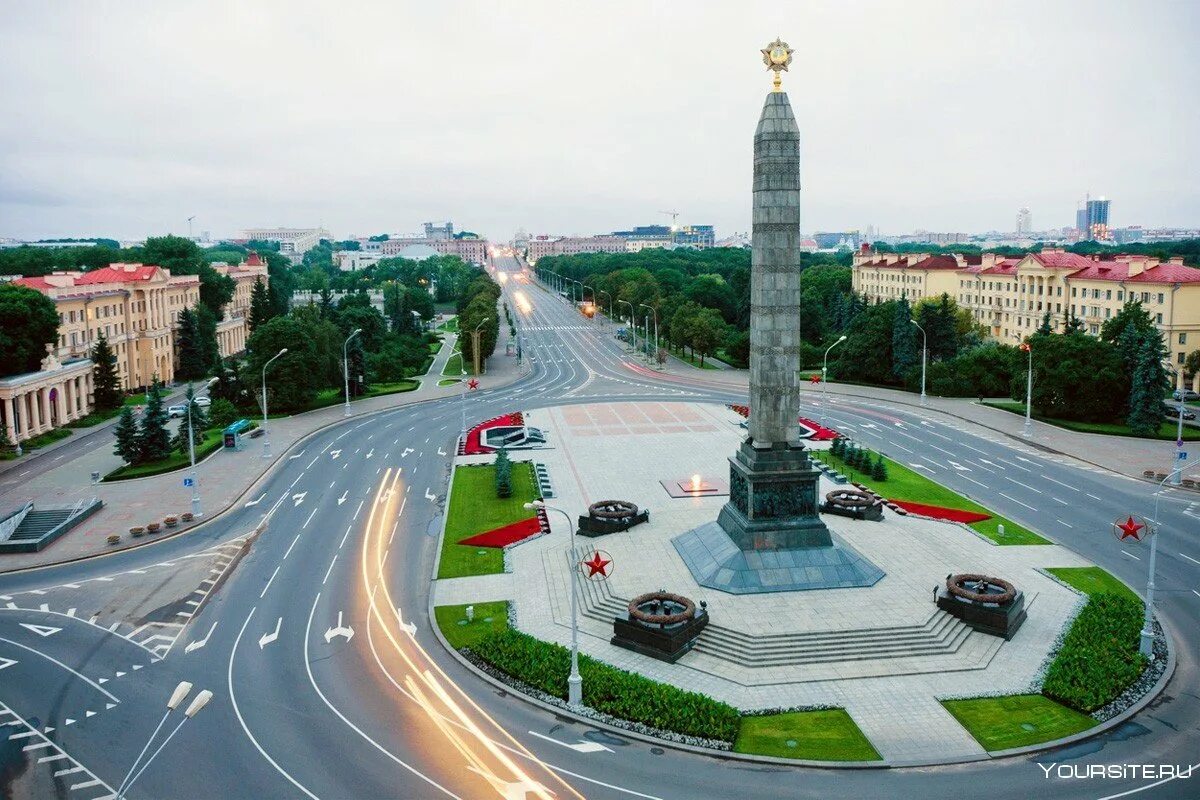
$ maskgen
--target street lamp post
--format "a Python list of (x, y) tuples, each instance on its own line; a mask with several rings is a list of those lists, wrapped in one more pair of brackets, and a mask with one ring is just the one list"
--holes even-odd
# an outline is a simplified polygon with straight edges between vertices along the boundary
[(179, 707), (192, 689), (193, 684), (183, 680), (177, 685), (167, 703), (167, 708), (154, 731), (147, 741), (133, 764), (122, 781), (114, 796), (118, 800), (123, 800), (136, 781), (167, 745), (187, 720), (192, 718), (209, 703), (213, 695), (212, 691), (205, 689), (197, 693), (184, 712), (184, 717), (135, 774), (134, 771), (165, 723), (169, 715)]
[[(194, 517), (198, 518), (202, 515), (200, 498), (198, 491), (198, 482), (196, 471), (192, 409), (196, 402), (190, 381), (188, 391), (187, 416), (191, 490), (191, 509)], [(219, 380), (219, 377), (215, 377), (204, 384), (206, 390)]]
[[(1184, 409), (1185, 403), (1182, 393), (1178, 402), (1177, 433), (1175, 456), (1173, 462), (1176, 466), (1171, 472), (1172, 484), (1179, 487), (1182, 483), (1182, 469), (1180, 455), (1183, 451), (1183, 435)], [(1164, 361), (1162, 365), (1176, 375), (1176, 384), (1180, 386), (1182, 392), (1182, 383), (1179, 379), (1179, 371), (1168, 362)]]
[(1025, 420), (1022, 435), (1027, 438), (1032, 437), (1031, 412), (1032, 372), (1032, 347), (1030, 343), (1026, 342), (1021, 344), (1021, 349), (1025, 350), (1028, 354)]
[[(1159, 484), (1159, 488), (1155, 495), (1154, 517), (1152, 523), (1156, 529), (1151, 537), (1147, 587), (1145, 601), (1143, 628), (1140, 635), (1140, 653), (1148, 658), (1153, 658), (1153, 629), (1152, 625), (1156, 564), (1157, 542), (1160, 535), (1158, 519), (1160, 499), (1166, 482), (1171, 476), (1166, 476)], [(1184, 464), (1180, 464), (1180, 469), (1200, 464), (1200, 457)]]
[(585, 284), (581, 284), (583, 292), (583, 300), (586, 301), (586, 290), (590, 288), (592, 291), (593, 321), (595, 321), (595, 315), (596, 295), (596, 291), (594, 287), (590, 287)]
[(927, 355), (927, 337), (925, 329), (914, 319), (910, 318), (910, 322), (917, 327), (921, 331), (923, 336), (922, 359), (921, 386), (920, 402), (922, 406), (926, 405), (926, 377)]
[(262, 458), (271, 458), (268, 422), (268, 411), (267, 398), (266, 375), (267, 370), (272, 362), (288, 352), (288, 348), (282, 348), (278, 353), (264, 364), (262, 371), (262, 401), (263, 419), (264, 445)]
[(617, 299), (618, 304), (624, 304), (630, 306), (630, 323), (632, 330), (632, 346), (636, 351), (636, 340), (637, 338), (636, 331), (635, 310), (631, 302), (619, 299)]
[(604, 290), (599, 290), (599, 294), (607, 295), (609, 299), (609, 309), (607, 317), (611, 320), (612, 312), (612, 297), (610, 293)]
[(575, 526), (570, 517), (564, 510), (546, 504), (540, 500), (523, 504), (526, 510), (542, 509), (555, 511), (561, 514), (567, 522), (570, 533), (571, 569), (571, 668), (568, 680), (568, 704), (574, 707), (582, 706), (582, 680), (578, 666), (578, 578), (577, 555), (575, 547)]
[(351, 340), (356, 336), (361, 333), (361, 328), (355, 328), (346, 339), (343, 346), (344, 385), (345, 391), (344, 417), (348, 417), (351, 415), (348, 376), (348, 346)]
[(819, 420), (822, 426), (824, 425), (827, 400), (827, 393), (826, 389), (827, 377), (827, 364), (830, 351), (843, 342), (849, 337), (843, 334), (840, 338), (827, 348), (824, 354), (821, 378), (822, 389), (821, 412)]
[(654, 362), (656, 365), (658, 361), (657, 357), (659, 348), (659, 343), (657, 314), (657, 310), (653, 307), (647, 304), (640, 304), (641, 307), (649, 309), (652, 312), (654, 321)]

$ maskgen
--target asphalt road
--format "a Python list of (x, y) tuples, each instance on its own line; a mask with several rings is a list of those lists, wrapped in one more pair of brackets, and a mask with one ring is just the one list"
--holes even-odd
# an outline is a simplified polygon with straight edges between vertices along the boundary
[[(1159, 614), (1174, 634), (1180, 666), (1162, 698), (1133, 721), (1077, 746), (1027, 757), (941, 768), (846, 771), (754, 765), (651, 746), (548, 713), (482, 683), (439, 647), (427, 617), (428, 591), (450, 465), (464, 404), (468, 423), (513, 410), (604, 399), (744, 401), (744, 393), (704, 381), (645, 373), (601, 323), (585, 321), (565, 302), (535, 285), (508, 281), (504, 291), (519, 320), (531, 374), (513, 386), (390, 410), (321, 432), (280, 455), (279, 467), (237, 508), (184, 536), (74, 564), (0, 576), (0, 732), (0, 796), (94, 798), (113, 796), (161, 719), (173, 687), (183, 679), (215, 694), (209, 705), (189, 720), (179, 710), (167, 715), (127, 796), (134, 798), (352, 798), (521, 797), (655, 798), (1118, 797), (1197, 797), (1197, 780), (1049, 779), (1039, 764), (1192, 764), (1200, 760), (1200, 719), (1195, 642), (1200, 623), (1200, 506), (1182, 492), (1163, 497), (1158, 568)], [(1152, 515), (1148, 487), (912, 407), (842, 398), (825, 411), (836, 427), (1086, 556), (1136, 587), (1145, 584), (1146, 547), (1119, 546), (1109, 531), (1114, 518), (1129, 513)], [(805, 412), (816, 417), (815, 396), (805, 392)]]

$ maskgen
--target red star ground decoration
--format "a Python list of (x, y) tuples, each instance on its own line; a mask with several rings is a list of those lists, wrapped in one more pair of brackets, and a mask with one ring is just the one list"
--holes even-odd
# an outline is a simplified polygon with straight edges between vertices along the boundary
[(474, 390), (478, 388), (479, 383), (477, 379), (471, 378), (467, 383), (470, 390)]
[(606, 559), (604, 554), (599, 551), (594, 551), (588, 558), (580, 562), (582, 567), (584, 567), (588, 570), (587, 577), (590, 579), (594, 577), (606, 578), (609, 574), (608, 570), (611, 564), (611, 558)]
[(819, 384), (821, 379), (819, 374), (814, 374), (810, 376), (810, 382), (814, 384)]
[(1125, 522), (1117, 524), (1116, 528), (1120, 530), (1119, 539), (1123, 541), (1128, 538), (1132, 538), (1135, 541), (1141, 541), (1141, 536), (1140, 532), (1146, 525), (1136, 522), (1130, 515)]

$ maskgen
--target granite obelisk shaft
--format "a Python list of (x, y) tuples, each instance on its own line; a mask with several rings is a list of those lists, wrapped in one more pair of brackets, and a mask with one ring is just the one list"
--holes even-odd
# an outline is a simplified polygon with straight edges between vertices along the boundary
[(750, 353), (750, 408), (749, 433), (753, 447), (766, 449), (777, 443), (800, 444), (798, 421), (800, 353), (800, 211), (799, 132), (786, 92), (768, 94), (754, 135)]

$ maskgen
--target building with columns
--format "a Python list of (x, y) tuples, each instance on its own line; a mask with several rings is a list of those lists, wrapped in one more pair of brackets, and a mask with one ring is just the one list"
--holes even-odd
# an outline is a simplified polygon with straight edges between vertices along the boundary
[[(872, 300), (891, 300), (905, 296), (912, 302), (947, 294), (969, 311), (992, 338), (1012, 345), (1035, 332), (1047, 313), (1053, 330), (1062, 330), (1072, 316), (1079, 320), (1088, 334), (1098, 335), (1105, 320), (1117, 314), (1127, 301), (1139, 300), (1159, 329), (1182, 386), (1182, 365), (1189, 353), (1200, 348), (1200, 269), (1185, 266), (1179, 257), (1163, 262), (1145, 255), (1118, 254), (1088, 257), (1053, 248), (1015, 258), (986, 253), (981, 255), (876, 254), (865, 247), (853, 257), (852, 289)], [(1191, 377), (1193, 385), (1200, 381), (1199, 375)]]
[[(0, 378), (0, 412), (11, 442), (24, 440), (91, 413), (93, 365), (89, 356), (100, 334), (105, 335), (113, 351), (122, 388), (129, 392), (158, 380), (167, 383), (173, 382), (176, 357), (175, 333), (180, 312), (199, 303), (200, 279), (193, 275), (172, 276), (168, 270), (154, 265), (118, 263), (88, 272), (57, 272), (42, 276), (18, 278), (13, 282), (39, 291), (54, 300), (59, 316), (58, 340), (50, 349), (40, 371)], [(242, 265), (214, 265), (215, 270), (235, 280), (235, 291), (216, 330), (222, 357), (245, 350), (251, 291), (256, 279), (267, 281), (267, 267), (255, 253)]]

